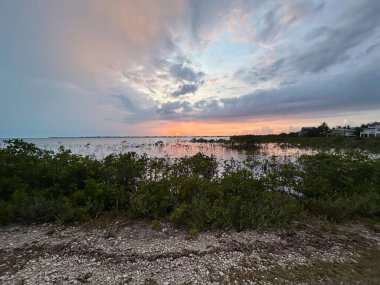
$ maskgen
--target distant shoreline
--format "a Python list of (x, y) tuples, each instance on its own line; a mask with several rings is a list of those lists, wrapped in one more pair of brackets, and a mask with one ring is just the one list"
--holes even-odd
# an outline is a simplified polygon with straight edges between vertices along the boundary
[(230, 137), (232, 136), (224, 135), (218, 135), (220, 136), (214, 135), (189, 135), (183, 136), (67, 136), (59, 137), (61, 136), (43, 137), (8, 137), (0, 138), (0, 140), (13, 139), (58, 139), (67, 138), (71, 139), (76, 138), (202, 138), (206, 137), (213, 138), (218, 137), (216, 138), (225, 137)]

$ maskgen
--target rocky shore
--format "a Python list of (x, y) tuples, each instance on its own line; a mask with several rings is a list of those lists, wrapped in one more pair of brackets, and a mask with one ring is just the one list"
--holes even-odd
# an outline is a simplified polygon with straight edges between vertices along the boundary
[(76, 226), (66, 226), (49, 224), (21, 226), (0, 227), (0, 284), (171, 284), (380, 284), (380, 235), (377, 227), (370, 230), (358, 223), (339, 226), (321, 224), (300, 226), (295, 230), (269, 231), (265, 232), (251, 231), (236, 232), (212, 231), (202, 232), (196, 237), (190, 237), (186, 231), (177, 229), (166, 224), (154, 229), (147, 223), (133, 223), (122, 220), (92, 222)]

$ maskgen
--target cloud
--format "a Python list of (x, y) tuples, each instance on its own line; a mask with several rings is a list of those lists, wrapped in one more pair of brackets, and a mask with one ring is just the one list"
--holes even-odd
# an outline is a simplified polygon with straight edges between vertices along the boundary
[(320, 1), (300, 0), (298, 1), (246, 1), (238, 7), (233, 8), (233, 13), (227, 14), (228, 29), (231, 33), (233, 38), (239, 41), (250, 43), (254, 49), (261, 48), (271, 48), (281, 43), (286, 42), (288, 35), (296, 28), (301, 25), (303, 21), (312, 21), (315, 16), (325, 7), (324, 2)]
[(247, 2), (256, 3), (256, 0), (250, 1), (240, 1), (238, 5), (236, 1), (229, 1), (211, 0), (207, 1), (201, 0), (192, 0), (188, 2), (188, 13), (187, 17), (189, 26), (189, 41), (191, 46), (205, 46), (214, 39), (215, 39), (220, 32), (223, 31), (225, 24), (226, 17), (231, 14), (234, 9), (239, 8), (239, 4), (244, 5), (248, 8)]
[[(380, 19), (378, 16), (380, 12), (380, 2), (375, 0), (366, 0), (363, 2), (352, 1), (351, 5), (347, 5), (337, 17), (333, 26), (321, 26), (304, 32), (303, 41), (301, 48), (290, 47), (287, 53), (278, 52), (261, 61), (256, 62), (249, 68), (244, 68), (235, 73), (235, 78), (240, 79), (250, 84), (259, 84), (265, 82), (272, 82), (277, 85), (284, 85), (304, 80), (309, 74), (320, 74), (335, 69), (334, 73), (343, 71), (345, 64), (353, 62), (358, 51), (364, 47), (367, 54), (376, 50), (377, 45), (373, 43), (374, 36), (380, 32)], [(272, 27), (276, 27), (273, 23)]]
[(205, 74), (202, 72), (196, 72), (190, 67), (185, 66), (182, 64), (173, 64), (170, 69), (170, 71), (171, 75), (179, 80), (189, 81), (189, 82), (193, 81), (197, 81), (201, 80), (204, 76)]
[(176, 51), (180, 54), (169, 60), (166, 58), (153, 57), (143, 67), (139, 66), (133, 69), (125, 70), (122, 73), (129, 86), (141, 92), (161, 100), (170, 97), (176, 97), (187, 94), (196, 92), (203, 83), (205, 75), (205, 73), (196, 68), (191, 60), (185, 58), (181, 50)]
[(261, 19), (262, 26), (257, 36), (261, 42), (265, 43), (269, 43), (273, 41), (283, 32), (287, 30), (297, 21), (297, 15), (292, 15), (289, 17), (284, 17), (281, 12), (282, 5), (276, 5), (275, 8), (268, 10), (263, 17), (262, 21)]
[(190, 93), (194, 93), (198, 90), (199, 86), (198, 84), (185, 84), (181, 86), (176, 90), (172, 94), (173, 97), (177, 97), (183, 95), (189, 94)]
[(170, 30), (166, 27), (174, 24), (179, 20), (176, 16), (180, 15), (186, 4), (173, 0), (165, 1), (167, 5), (163, 5), (157, 1), (142, 0), (137, 2), (130, 0), (115, 0), (110, 3), (100, 0), (78, 2), (71, 0), (62, 2), (40, 1), (31, 1), (24, 5), (17, 1), (2, 1), (2, 11), (0, 19), (0, 30), (3, 38), (0, 42), (1, 51), (0, 61), (8, 67), (30, 75), (59, 80), (66, 80), (91, 87), (95, 83), (103, 84), (104, 77), (111, 72), (107, 66), (111, 65), (117, 70), (143, 64), (151, 54), (164, 53), (170, 53), (173, 49)]
[(380, 43), (375, 43), (377, 44), (374, 44), (367, 48), (365, 53), (368, 55), (369, 54), (370, 54), (375, 51), (379, 49), (380, 47)]
[(223, 104), (223, 108), (214, 109), (203, 116), (218, 117), (258, 117), (299, 116), (312, 116), (334, 112), (336, 114), (340, 112), (352, 112), (360, 110), (372, 110), (380, 107), (380, 74), (375, 68), (362, 73), (347, 73), (326, 79), (315, 80), (311, 82), (301, 83), (286, 87), (275, 89), (258, 91), (244, 96), (225, 99), (220, 99)]
[(178, 119), (176, 118), (181, 117), (183, 118), (188, 117), (193, 110), (191, 105), (192, 104), (186, 101), (171, 101), (161, 105), (161, 106), (156, 109), (156, 112), (159, 116), (159, 118), (167, 120), (170, 119)]
[[(213, 100), (201, 100), (191, 105), (187, 104), (186, 112), (172, 112), (168, 118), (165, 112), (160, 113), (162, 119), (166, 119), (189, 120), (189, 118), (195, 120), (211, 120), (234, 121), (246, 118), (253, 119), (268, 118), (266, 119), (293, 117), (318, 117), (325, 116), (332, 112), (336, 115), (353, 112), (375, 110), (380, 108), (380, 73), (376, 66), (374, 65), (363, 70), (345, 73), (326, 79), (319, 79), (284, 87), (265, 90), (260, 90), (243, 96)], [(177, 108), (186, 103), (183, 102), (179, 103), (171, 103)]]
[(331, 29), (327, 27), (323, 26), (321, 27), (315, 28), (313, 29), (305, 35), (304, 40), (307, 41), (316, 40), (322, 37), (322, 38), (327, 36), (330, 32), (331, 34)]
[(337, 23), (337, 27), (333, 27), (320, 39), (299, 55), (290, 59), (290, 64), (294, 64), (297, 69), (302, 72), (307, 72), (316, 73), (327, 69), (332, 66), (342, 62), (348, 60), (350, 56), (349, 51), (355, 47), (361, 44), (378, 32), (380, 21), (380, 2), (375, 0), (367, 0), (358, 5), (354, 5), (345, 11), (341, 17), (340, 22)]
[[(264, 118), (286, 116), (306, 117), (339, 112), (359, 112), (379, 108), (378, 69), (372, 65), (379, 60), (380, 1), (374, 0), (321, 1), (317, 0), (282, 1), (246, 0), (182, 0), (141, 1), (127, 0), (105, 1), (101, 0), (65, 1), (31, 0), (26, 3), (16, 1), (0, 1), (0, 73), (7, 76), (0, 86), (0, 121), (9, 122), (8, 117), (14, 118), (14, 114), (24, 113), (33, 116), (42, 133), (55, 133), (49, 120), (40, 115), (40, 108), (51, 114), (63, 114), (60, 106), (73, 110), (63, 135), (70, 135), (70, 125), (77, 121), (83, 130), (97, 132), (103, 128), (104, 134), (110, 129), (120, 133), (144, 122), (145, 126), (161, 121), (218, 120), (235, 122), (243, 118)], [(23, 123), (15, 119), (7, 125), (7, 130), (15, 129), (24, 130)], [(37, 103), (26, 106), (17, 102), (31, 102), (34, 98)]]
[(259, 64), (255, 66), (248, 70), (240, 70), (235, 73), (235, 78), (239, 78), (244, 80), (250, 83), (251, 84), (256, 84), (263, 81), (267, 81), (272, 80), (277, 77), (278, 73), (283, 69), (286, 64), (286, 59), (284, 58), (280, 58), (269, 64)]

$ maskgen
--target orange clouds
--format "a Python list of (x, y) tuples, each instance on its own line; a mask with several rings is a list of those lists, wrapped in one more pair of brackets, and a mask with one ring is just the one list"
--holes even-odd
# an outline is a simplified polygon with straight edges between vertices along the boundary
[(287, 119), (283, 120), (250, 121), (250, 120), (232, 122), (214, 121), (192, 121), (170, 122), (159, 122), (147, 124), (140, 124), (141, 129), (150, 134), (151, 133), (155, 135), (166, 135), (170, 136), (179, 135), (189, 136), (194, 135), (202, 135), (223, 136), (247, 134), (268, 134), (294, 131), (299, 130), (301, 127), (310, 125), (312, 126), (316, 124), (316, 122), (304, 120), (300, 121), (295, 119)]
[(39, 26), (39, 33), (46, 49), (43, 56), (50, 65), (49, 69), (54, 69), (57, 74), (69, 81), (82, 83), (85, 81), (89, 87), (95, 83), (99, 85), (107, 85), (109, 80), (115, 80), (114, 74), (110, 73), (110, 66), (119, 71), (138, 65), (144, 65), (149, 59), (152, 53), (172, 48), (168, 45), (170, 30), (170, 21), (178, 17), (185, 8), (186, 2), (173, 0), (167, 0), (164, 5), (159, 1), (141, 0), (137, 1), (131, 0), (121, 0), (109, 1), (95, 0), (90, 3), (74, 1), (47, 1), (42, 8), (38, 9), (34, 7), (36, 13), (43, 13), (42, 21), (50, 24), (48, 26), (44, 24)]

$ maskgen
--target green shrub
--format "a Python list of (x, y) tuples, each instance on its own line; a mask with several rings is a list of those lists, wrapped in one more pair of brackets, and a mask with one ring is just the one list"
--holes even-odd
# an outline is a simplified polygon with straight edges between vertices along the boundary
[(161, 231), (163, 227), (162, 223), (159, 220), (155, 219), (157, 220), (153, 220), (151, 225), (153, 230), (157, 231)]
[(252, 168), (260, 165), (242, 167), (232, 160), (228, 162), (221, 168), (214, 157), (209, 157), (200, 153), (173, 161), (166, 158), (151, 158), (131, 153), (108, 156), (103, 160), (72, 154), (70, 150), (62, 148), (56, 153), (48, 152), (20, 140), (9, 140), (6, 148), (0, 149), (0, 224), (12, 223), (47, 222), (58, 220), (65, 222), (75, 222), (97, 217), (99, 213), (109, 212), (127, 214), (136, 219), (170, 220), (175, 224), (195, 231), (211, 228), (237, 229), (277, 227), (287, 226), (294, 221), (301, 221), (311, 216), (338, 222), (358, 218), (380, 217), (380, 159), (373, 159), (357, 151), (346, 151), (333, 153), (323, 152), (313, 155), (303, 156), (296, 162), (287, 161), (280, 162), (274, 158), (261, 164), (266, 174), (258, 178), (253, 176)]
[(380, 190), (380, 167), (379, 160), (371, 159), (367, 156), (355, 151), (346, 151), (340, 154), (335, 154), (321, 153), (311, 156), (302, 156), (299, 161), (302, 170), (299, 174), (302, 178), (301, 190), (305, 195), (304, 203), (306, 209), (310, 211), (313, 215), (323, 216), (330, 220), (338, 221), (342, 221), (360, 216), (366, 217), (379, 215), (380, 203), (379, 204)]
[(189, 230), (189, 233), (190, 237), (194, 239), (198, 237), (199, 235), (199, 230), (197, 228), (193, 228)]
[(165, 180), (157, 181), (150, 181), (142, 185), (133, 195), (131, 199), (131, 206), (130, 211), (132, 216), (136, 217), (155, 218), (154, 219), (166, 217), (169, 215), (174, 207), (174, 198), (170, 190), (170, 185), (169, 181)]
[(177, 173), (177, 175), (184, 175), (191, 176), (195, 175), (203, 177), (208, 179), (212, 179), (216, 175), (217, 171), (218, 164), (216, 158), (213, 156), (209, 157), (201, 153), (197, 153), (197, 154), (191, 157), (185, 157), (180, 159), (173, 167), (174, 173)]
[(11, 208), (10, 204), (2, 200), (0, 200), (0, 225), (6, 225), (10, 223), (12, 219), (11, 212)]

